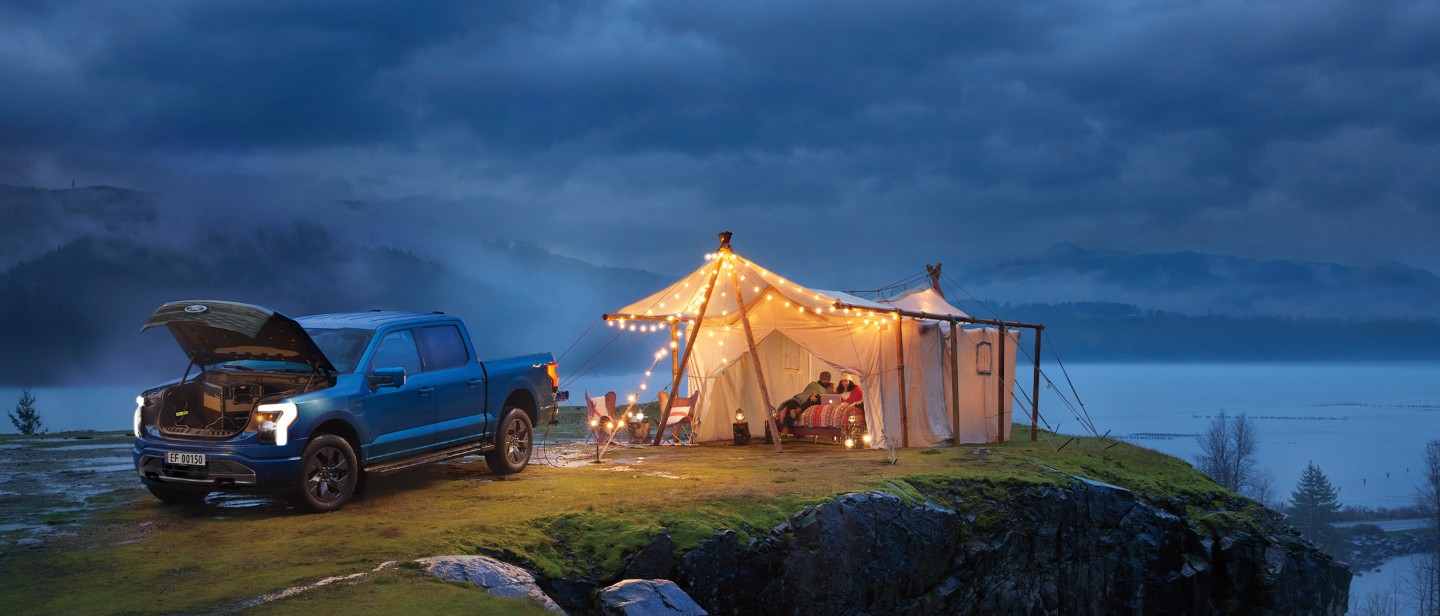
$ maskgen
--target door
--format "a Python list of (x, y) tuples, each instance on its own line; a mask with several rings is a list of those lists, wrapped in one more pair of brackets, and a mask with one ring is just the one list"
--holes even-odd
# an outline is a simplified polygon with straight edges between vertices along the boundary
[(379, 342), (367, 370), (367, 374), (378, 368), (404, 368), (406, 375), (405, 383), (399, 387), (384, 387), (368, 389), (366, 407), (374, 436), (370, 448), (370, 460), (401, 456), (433, 445), (435, 438), (434, 428), (436, 404), (435, 388), (423, 370), (418, 346), (412, 329), (389, 331)]
[(420, 342), (427, 361), (427, 375), (433, 376), (436, 402), (436, 441), (441, 446), (476, 440), (488, 434), (490, 419), (486, 413), (486, 385), (482, 368), (470, 351), (458, 326), (454, 324), (442, 324), (418, 328)]

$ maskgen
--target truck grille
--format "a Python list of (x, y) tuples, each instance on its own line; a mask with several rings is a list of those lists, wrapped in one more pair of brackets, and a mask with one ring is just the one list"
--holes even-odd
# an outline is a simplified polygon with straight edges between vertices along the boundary
[(163, 456), (147, 455), (140, 459), (138, 470), (142, 476), (158, 479), (189, 483), (206, 483), (218, 485), (255, 485), (256, 479), (254, 471), (242, 464), (226, 460), (209, 460), (205, 467), (166, 464)]

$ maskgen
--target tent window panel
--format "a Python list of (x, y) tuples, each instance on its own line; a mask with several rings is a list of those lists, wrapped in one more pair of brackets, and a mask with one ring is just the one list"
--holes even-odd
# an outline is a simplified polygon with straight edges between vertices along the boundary
[(787, 337), (781, 337), (781, 344), (782, 348), (781, 352), (783, 365), (782, 366), (785, 371), (798, 373), (804, 371), (808, 366), (809, 360), (808, 353), (796, 343)]
[(983, 341), (976, 344), (975, 350), (976, 364), (976, 373), (982, 375), (988, 375), (992, 374), (993, 368), (993, 345), (988, 341)]

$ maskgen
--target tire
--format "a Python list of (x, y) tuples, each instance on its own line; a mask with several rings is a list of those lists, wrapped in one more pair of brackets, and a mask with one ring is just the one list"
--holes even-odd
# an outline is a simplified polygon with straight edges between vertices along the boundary
[(493, 473), (504, 475), (520, 472), (528, 464), (533, 448), (533, 425), (526, 411), (516, 408), (512, 408), (504, 416), (496, 436), (496, 447), (485, 455), (487, 463)]
[(209, 492), (202, 490), (191, 490), (151, 485), (146, 486), (157, 499), (166, 504), (189, 505), (202, 503)]
[(351, 499), (359, 482), (360, 472), (357, 458), (353, 448), (344, 438), (333, 434), (320, 434), (309, 442), (302, 453), (299, 484), (291, 500), (296, 507), (305, 511), (319, 513), (339, 510)]

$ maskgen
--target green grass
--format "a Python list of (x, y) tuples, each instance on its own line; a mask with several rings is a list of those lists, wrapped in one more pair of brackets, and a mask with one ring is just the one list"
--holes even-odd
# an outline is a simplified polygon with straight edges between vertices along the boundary
[[(1077, 475), (1131, 489), (1143, 498), (1172, 507), (1178, 502), (1209, 524), (1229, 526), (1255, 524), (1254, 510), (1179, 460), (1140, 447), (1080, 437), (1056, 452), (1067, 437), (1051, 435), (1031, 444), (1028, 429), (1016, 425), (1013, 443), (900, 451), (898, 464), (888, 464), (885, 451), (847, 451), (829, 444), (787, 443), (783, 455), (766, 445), (644, 448), (612, 450), (605, 463), (555, 467), (536, 465), (507, 479), (490, 475), (483, 463), (437, 465), (372, 481), (366, 495), (337, 513), (300, 516), (281, 504), (231, 510), (163, 506), (144, 495), (97, 514), (86, 532), (29, 550), (6, 549), (0, 556), (0, 603), (19, 613), (141, 613), (198, 612), (220, 609), (261, 594), (334, 576), (372, 570), (380, 562), (449, 554), (483, 553), (529, 567), (548, 577), (583, 576), (602, 581), (616, 574), (628, 556), (665, 530), (675, 539), (677, 556), (724, 528), (738, 532), (743, 540), (766, 531), (800, 509), (852, 491), (884, 490), (914, 502), (933, 501), (975, 513), (974, 532), (1001, 527), (1006, 519), (1003, 504), (1028, 486), (1064, 486)], [(369, 576), (363, 581), (315, 590), (263, 607), (266, 613), (287, 613), (341, 601), (359, 611), (430, 611), (431, 597), (447, 606), (485, 603), (473, 593), (403, 570)], [(65, 592), (33, 592), (62, 581)]]

